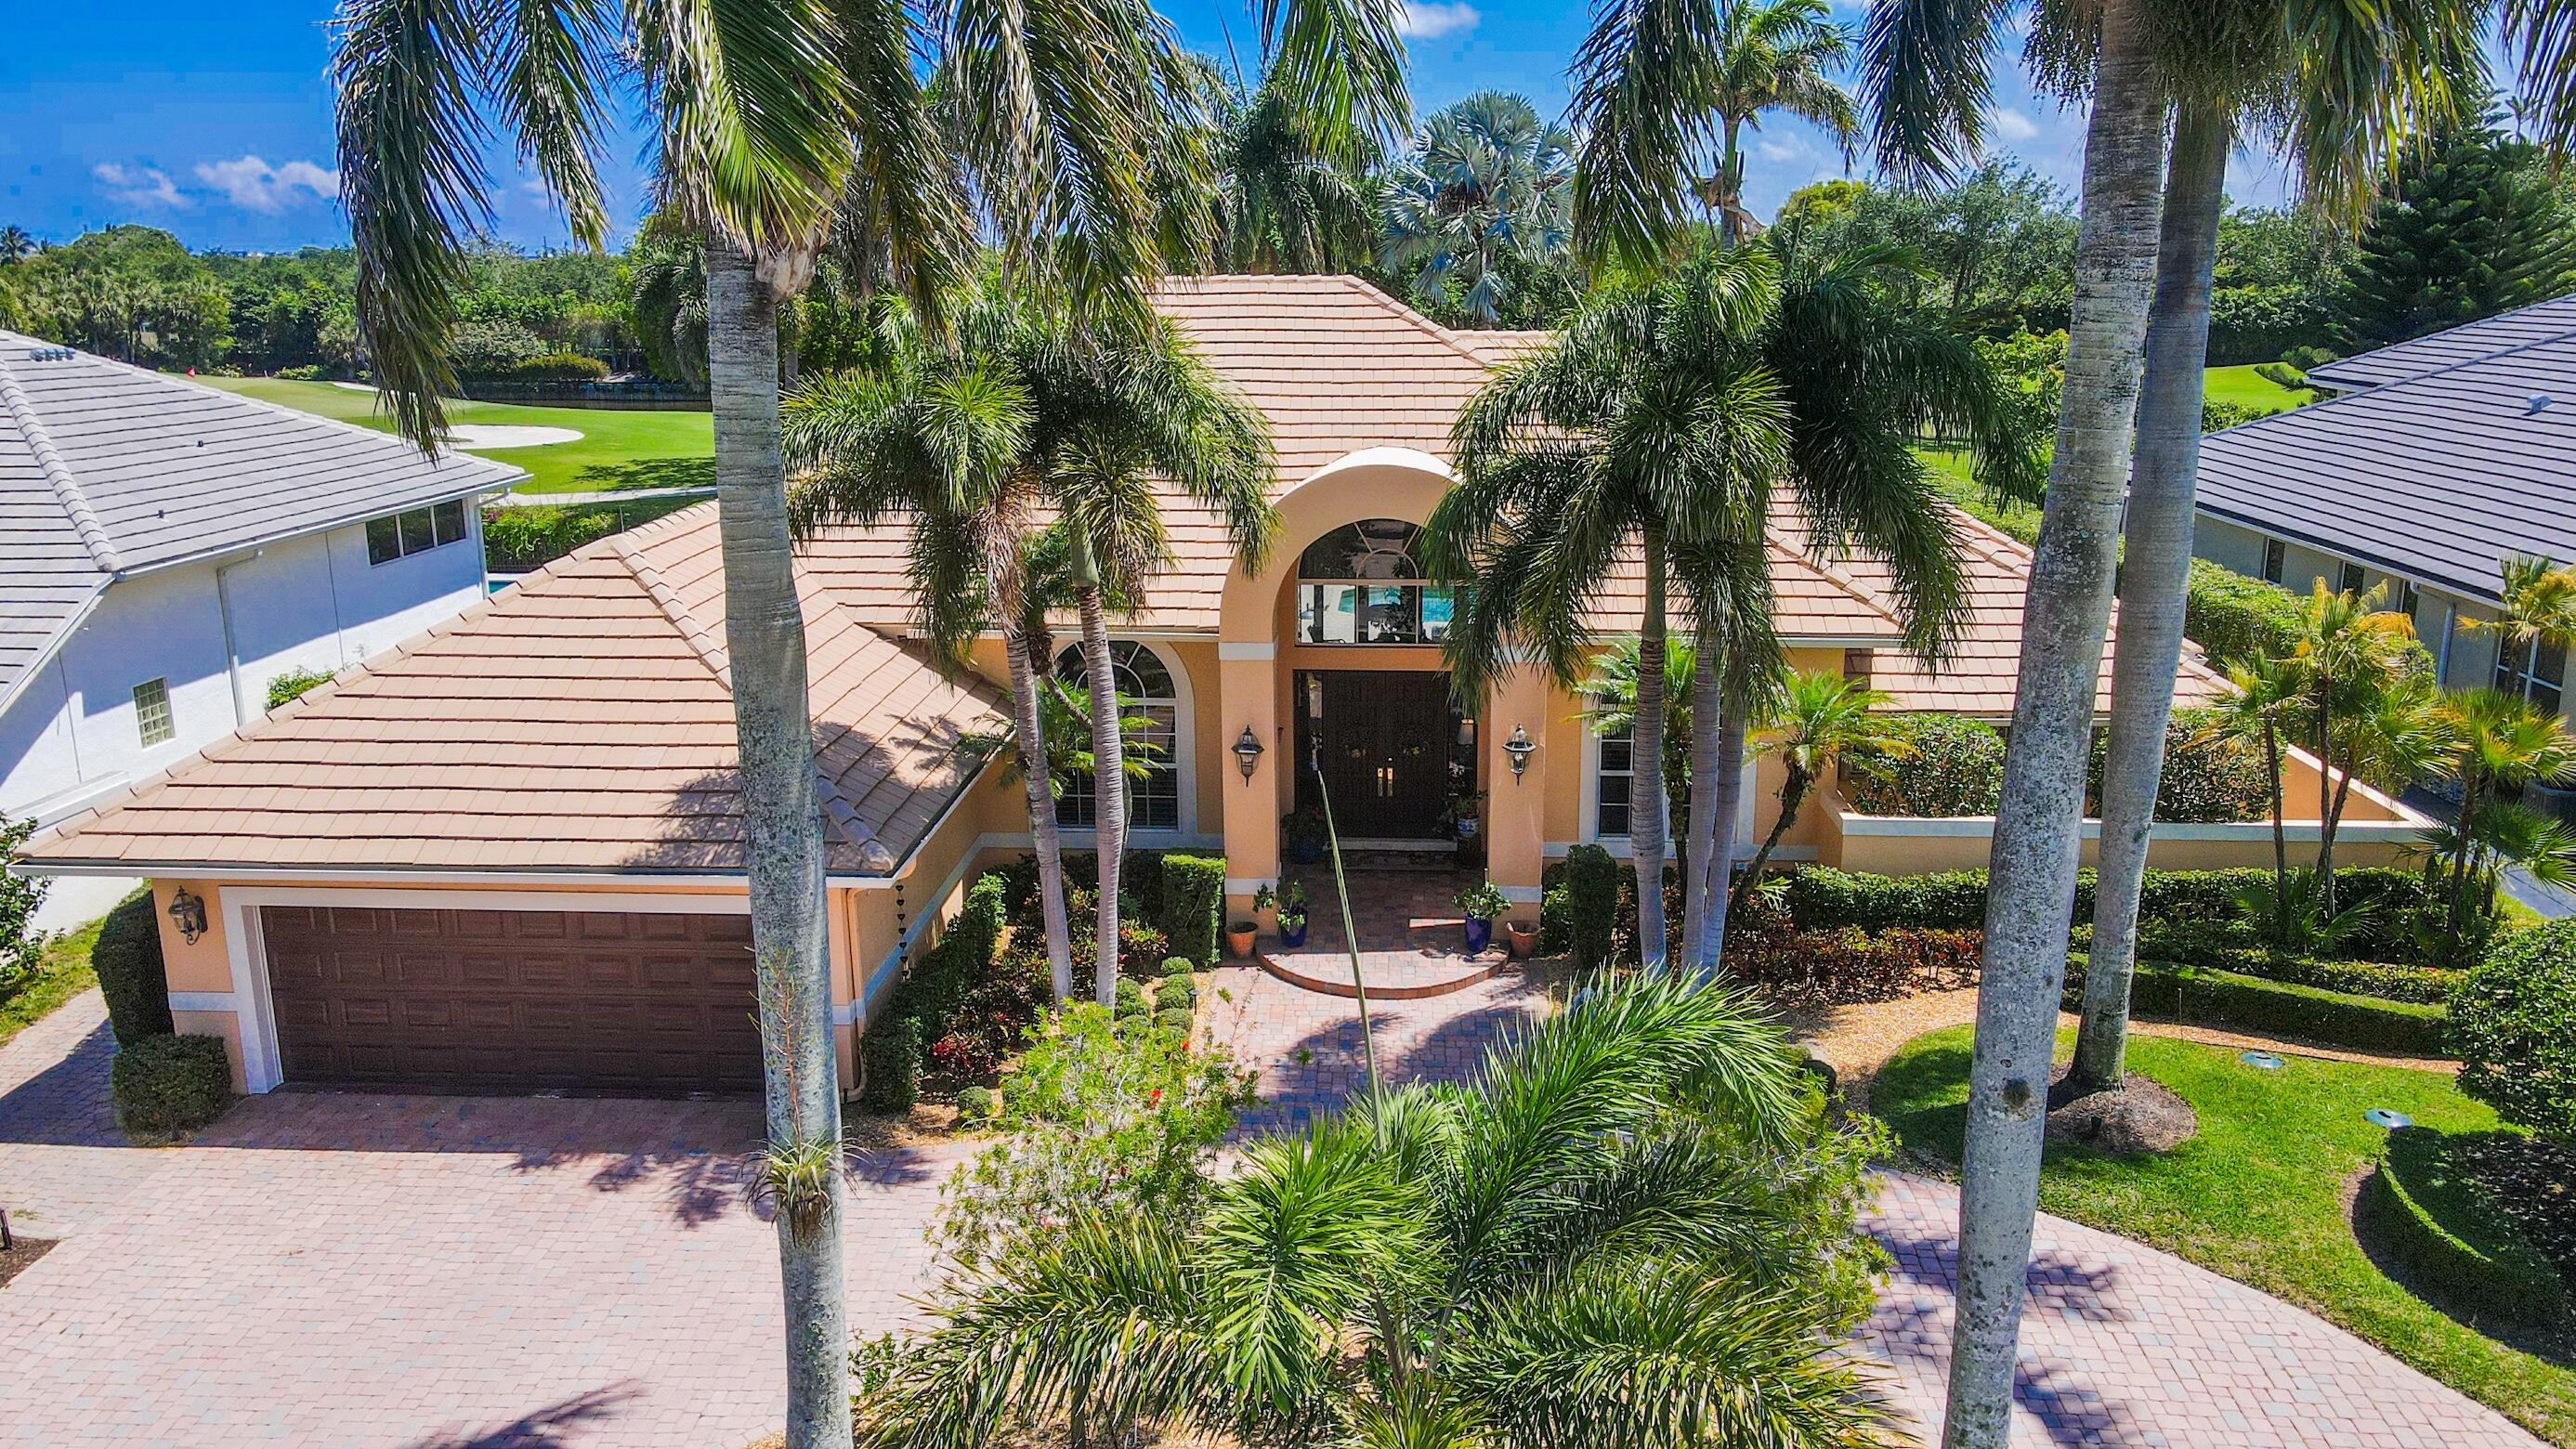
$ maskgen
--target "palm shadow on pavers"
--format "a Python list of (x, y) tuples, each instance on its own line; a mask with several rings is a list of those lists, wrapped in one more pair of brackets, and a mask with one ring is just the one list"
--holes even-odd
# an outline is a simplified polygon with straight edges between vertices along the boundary
[[(674, 1219), (687, 1228), (701, 1226), (739, 1210), (767, 1216), (745, 1202), (749, 1158), (763, 1138), (762, 1104), (750, 1098), (669, 1099), (451, 1096), (325, 1092), (281, 1092), (243, 1101), (194, 1140), (192, 1147), (304, 1151), (485, 1154), (507, 1157), (516, 1175), (586, 1172), (588, 1185), (601, 1193), (659, 1193)], [(920, 1182), (939, 1170), (923, 1153), (898, 1148), (853, 1156), (847, 1181), (882, 1188)]]
[[(1910, 1298), (1883, 1291), (1874, 1315), (1864, 1324), (1854, 1348), (1863, 1356), (1879, 1357), (1893, 1374), (1880, 1379), (1895, 1414), (1915, 1421), (1916, 1437), (1926, 1443), (1936, 1440), (1949, 1368), (1952, 1313), (1949, 1287), (1936, 1284)], [(2066, 1364), (2043, 1360), (2035, 1364), (2026, 1350), (2016, 1367), (2014, 1400), (2017, 1411), (2013, 1444), (2029, 1443), (2029, 1428), (2035, 1425), (2052, 1443), (2160, 1449), (2187, 1442), (2141, 1422), (2124, 1402), (2112, 1399)]]
[(128, 1144), (115, 1127), (107, 1083), (115, 1045), (109, 1026), (102, 1020), (76, 1040), (66, 1052), (0, 1093), (0, 1143), (57, 1146), (122, 1147)]
[[(2039, 1246), (2030, 1253), (2026, 1281), (2028, 1311), (2104, 1324), (2132, 1321), (2135, 1315), (2113, 1299), (2121, 1285), (2118, 1265), (2105, 1261), (2085, 1262), (2059, 1250)], [(1945, 1295), (1955, 1293), (1958, 1279), (1956, 1240), (1940, 1235), (1912, 1235), (1894, 1232), (1882, 1224), (1871, 1230), (1893, 1257), (1897, 1276)]]
[(588, 1436), (576, 1432), (615, 1420), (619, 1406), (639, 1397), (637, 1389), (623, 1383), (580, 1394), (531, 1412), (506, 1423), (455, 1433), (439, 1433), (413, 1440), (404, 1449), (550, 1449)]

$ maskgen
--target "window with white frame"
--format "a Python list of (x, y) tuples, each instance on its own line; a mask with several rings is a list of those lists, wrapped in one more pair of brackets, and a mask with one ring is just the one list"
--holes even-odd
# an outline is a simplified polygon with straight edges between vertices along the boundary
[(370, 564), (379, 565), (462, 540), (467, 536), (463, 500), (451, 501), (373, 518), (365, 524)]
[(1400, 519), (1370, 519), (1340, 527), (1309, 546), (1299, 557), (1297, 590), (1297, 642), (1310, 645), (1359, 644), (1436, 644), (1446, 640), (1454, 613), (1454, 597), (1449, 589), (1424, 584), (1415, 551), (1420, 529)]
[(1630, 795), (1634, 766), (1633, 731), (1628, 725), (1615, 729), (1597, 728), (1598, 760), (1596, 768), (1595, 834), (1600, 837), (1625, 838), (1630, 834)]
[[(1145, 774), (1127, 776), (1128, 827), (1137, 830), (1178, 830), (1180, 785), (1177, 752), (1181, 722), (1177, 687), (1169, 669), (1149, 645), (1133, 640), (1114, 640), (1110, 647), (1114, 682), (1123, 719), (1131, 725), (1125, 738), (1144, 747)], [(1091, 775), (1069, 777), (1057, 804), (1060, 826), (1091, 829), (1098, 823)], [(1056, 676), (1080, 696), (1087, 686), (1086, 666), (1079, 646), (1068, 646), (1057, 655)]]
[(2507, 643), (2501, 649), (2495, 672), (2495, 688), (2527, 699), (2543, 710), (2554, 714), (2561, 709), (2567, 653), (2563, 645), (2535, 642), (2518, 645)]
[(175, 723), (165, 678), (156, 678), (136, 684), (131, 690), (140, 744), (145, 748), (165, 743), (175, 738)]

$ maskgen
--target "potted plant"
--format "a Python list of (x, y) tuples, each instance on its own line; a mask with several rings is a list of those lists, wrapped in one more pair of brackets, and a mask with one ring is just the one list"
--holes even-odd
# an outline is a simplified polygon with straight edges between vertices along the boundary
[(1440, 818), (1441, 827), (1454, 841), (1458, 865), (1462, 869), (1481, 869), (1485, 860), (1485, 843), (1481, 830), (1481, 813), (1485, 799), (1485, 792), (1476, 791), (1450, 797)]
[(1459, 891), (1453, 902), (1463, 912), (1466, 951), (1471, 955), (1481, 952), (1491, 944), (1492, 922), (1509, 908), (1509, 903), (1500, 888), (1487, 879), (1476, 886)]
[(1229, 922), (1225, 934), (1229, 955), (1239, 959), (1250, 959), (1253, 955), (1258, 923), (1251, 920), (1235, 920)]
[(1517, 958), (1527, 959), (1535, 954), (1538, 928), (1534, 921), (1514, 920), (1507, 923), (1506, 931), (1511, 955)]
[(1275, 902), (1275, 919), (1283, 945), (1292, 949), (1303, 947), (1307, 938), (1309, 919), (1307, 892), (1301, 881), (1290, 880), (1275, 895), (1265, 886), (1255, 900), (1262, 904), (1262, 897), (1271, 897)]
[(1283, 819), (1289, 858), (1296, 863), (1311, 864), (1323, 859), (1327, 839), (1325, 819), (1319, 806), (1304, 803)]

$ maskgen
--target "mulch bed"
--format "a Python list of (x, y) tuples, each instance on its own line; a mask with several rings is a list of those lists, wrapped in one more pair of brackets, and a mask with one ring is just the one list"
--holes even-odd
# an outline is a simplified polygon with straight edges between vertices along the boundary
[(15, 1236), (12, 1247), (0, 1251), (0, 1287), (5, 1287), (17, 1276), (31, 1266), (57, 1245), (57, 1240), (38, 1239), (22, 1236)]
[(2118, 1089), (2078, 1094), (2068, 1082), (2071, 1064), (2053, 1070), (2045, 1131), (2048, 1138), (2108, 1153), (2127, 1155), (2170, 1151), (2197, 1134), (2196, 1112), (2177, 1093), (2141, 1073), (2126, 1073)]

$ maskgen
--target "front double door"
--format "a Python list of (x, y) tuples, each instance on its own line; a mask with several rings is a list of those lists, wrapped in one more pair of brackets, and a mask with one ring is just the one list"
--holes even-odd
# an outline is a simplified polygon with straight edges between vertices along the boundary
[[(1450, 701), (1447, 674), (1435, 672), (1357, 671), (1307, 671), (1299, 677), (1300, 721), (1330, 799), (1339, 833), (1348, 839), (1427, 840), (1442, 836), (1442, 818), (1452, 792), (1459, 723)], [(1301, 802), (1315, 788), (1313, 774), (1300, 769)]]

